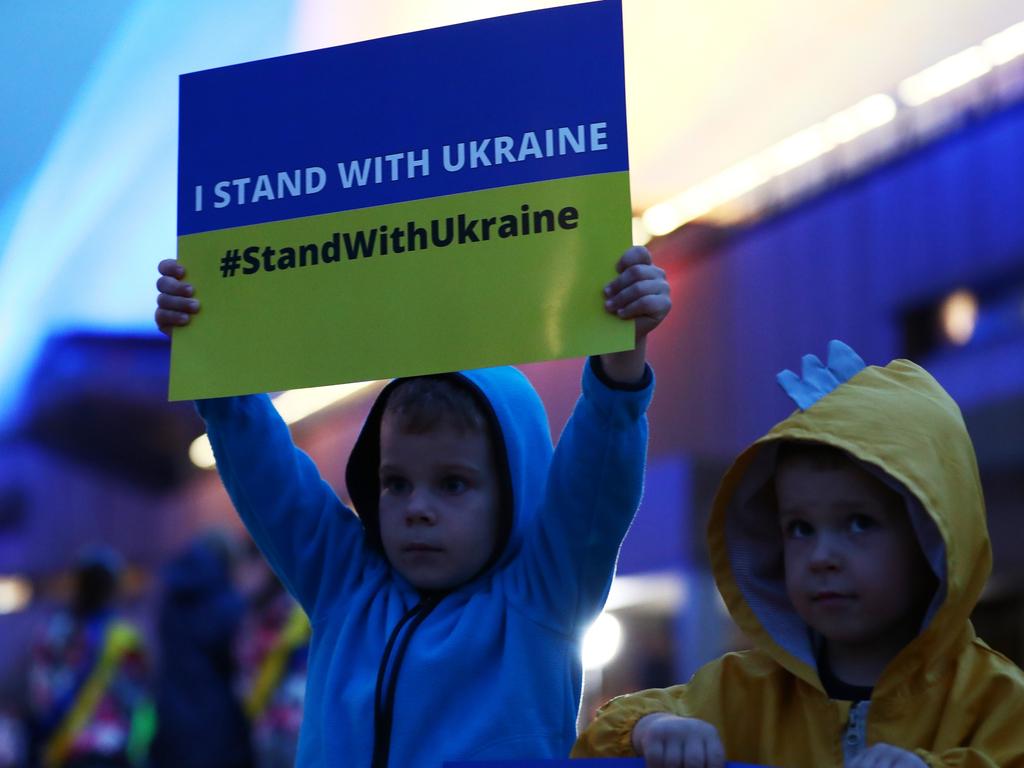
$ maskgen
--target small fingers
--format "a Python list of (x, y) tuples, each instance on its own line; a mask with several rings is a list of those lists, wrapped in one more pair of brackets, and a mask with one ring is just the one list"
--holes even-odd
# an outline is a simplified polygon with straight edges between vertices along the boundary
[(185, 297), (191, 297), (194, 292), (193, 286), (190, 284), (169, 276), (161, 276), (156, 283), (157, 290), (162, 294), (166, 294)]
[(627, 305), (644, 296), (651, 295), (669, 295), (669, 284), (658, 276), (653, 276), (630, 284), (624, 287), (615, 294), (606, 299), (605, 306), (608, 311), (613, 312)]
[(604, 292), (606, 297), (612, 298), (628, 287), (638, 282), (653, 280), (664, 281), (667, 289), (668, 284), (665, 280), (665, 271), (652, 264), (637, 264), (629, 267), (605, 286)]
[(725, 755), (724, 748), (716, 732), (708, 743), (706, 751), (708, 768), (725, 768)]
[(685, 768), (706, 768), (707, 764), (705, 743), (703, 738), (697, 736), (687, 739), (683, 749), (683, 760), (681, 764)]
[(665, 746), (663, 758), (663, 765), (667, 768), (682, 768), (684, 764), (684, 757), (683, 744), (677, 740), (675, 741), (669, 741)]
[(614, 310), (614, 314), (623, 319), (630, 319), (648, 317), (659, 321), (667, 315), (671, 308), (671, 299), (666, 295), (658, 294), (656, 295), (644, 295), (624, 306)]
[(185, 274), (185, 269), (176, 259), (164, 259), (159, 262), (158, 266), (158, 270), (161, 275), (181, 279)]
[(652, 256), (646, 247), (640, 246), (631, 246), (620, 258), (616, 265), (616, 269), (620, 274), (632, 266), (642, 264), (652, 264)]
[(172, 310), (181, 313), (195, 314), (199, 309), (199, 301), (195, 299), (172, 295), (167, 293), (159, 293), (157, 299), (158, 308)]
[(659, 739), (650, 739), (644, 746), (643, 754), (645, 761), (645, 768), (668, 768), (665, 762), (665, 743)]
[(190, 315), (166, 309), (156, 309), (154, 317), (159, 330), (166, 335), (170, 336), (173, 328), (186, 325), (190, 322)]

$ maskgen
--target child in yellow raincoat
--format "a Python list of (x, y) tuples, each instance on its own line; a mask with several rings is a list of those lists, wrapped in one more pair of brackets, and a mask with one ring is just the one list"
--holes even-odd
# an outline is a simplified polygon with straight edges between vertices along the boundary
[(784, 370), (778, 381), (801, 408), (742, 453), (722, 479), (709, 523), (708, 542), (716, 582), (733, 618), (754, 644), (754, 650), (728, 654), (701, 668), (687, 684), (622, 696), (605, 705), (577, 742), (572, 756), (644, 756), (649, 767), (718, 768), (727, 760), (789, 768), (1024, 767), (1024, 672), (977, 637), (968, 619), (991, 571), (991, 552), (975, 455), (957, 405), (927, 372), (905, 359), (869, 369), (847, 345), (832, 341), (826, 366), (811, 354), (804, 358), (803, 378)]

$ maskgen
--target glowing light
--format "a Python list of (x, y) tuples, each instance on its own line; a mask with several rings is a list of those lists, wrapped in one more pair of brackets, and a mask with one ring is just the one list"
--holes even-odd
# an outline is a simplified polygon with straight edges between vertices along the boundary
[(582, 655), (583, 666), (587, 670), (597, 670), (608, 664), (618, 653), (621, 643), (622, 628), (619, 620), (609, 613), (601, 613), (584, 635)]
[(708, 197), (714, 201), (714, 205), (719, 205), (741, 196), (751, 191), (766, 182), (770, 176), (763, 172), (756, 161), (749, 160), (733, 166), (712, 178), (708, 183), (710, 191)]
[(642, 215), (642, 222), (647, 231), (654, 236), (661, 236), (669, 233), (685, 223), (685, 218), (677, 212), (674, 205), (669, 201), (651, 207)]
[(25, 608), (31, 600), (32, 590), (30, 582), (22, 577), (10, 576), (1, 576), (0, 581), (0, 614), (8, 614), (17, 612)]
[[(840, 112), (787, 138), (757, 155), (700, 183), (669, 199), (650, 207), (642, 216), (643, 227), (654, 237), (667, 234), (685, 224), (737, 200), (773, 178), (782, 176), (832, 151), (839, 145), (850, 142), (893, 121), (899, 112), (899, 104), (890, 95), (879, 93), (870, 96)], [(916, 107), (940, 97), (990, 72), (994, 66), (1004, 64), (1024, 54), (1024, 21), (986, 39), (982, 43), (945, 59), (900, 83), (897, 94), (907, 107)]]
[(787, 173), (831, 151), (838, 144), (851, 141), (893, 120), (898, 110), (895, 100), (884, 94), (875, 94), (823, 122), (791, 136), (757, 156), (741, 162), (672, 198), (650, 208), (643, 214), (642, 223), (647, 232), (655, 236), (667, 234), (675, 229), (739, 198), (768, 182), (771, 178)]
[(990, 62), (994, 65), (1003, 65), (1024, 54), (1024, 20), (995, 35), (984, 40), (982, 46)]
[(194, 465), (202, 469), (212, 469), (216, 464), (212, 448), (207, 435), (203, 434), (195, 439), (190, 446), (188, 453), (190, 459)]
[(836, 146), (822, 125), (815, 125), (790, 137), (768, 150), (767, 154), (774, 167), (775, 175), (780, 175), (803, 165), (825, 154)]
[(973, 336), (976, 327), (978, 315), (978, 300), (969, 290), (959, 290), (950, 295), (943, 303), (940, 309), (940, 320), (943, 332), (951, 343), (961, 346), (967, 344)]
[[(285, 423), (290, 425), (343, 401), (370, 387), (382, 387), (383, 381), (370, 381), (286, 391), (274, 398), (274, 404)], [(193, 464), (203, 469), (212, 469), (215, 465), (215, 458), (207, 435), (204, 434), (194, 440), (189, 449), (189, 457)]]
[(984, 49), (980, 46), (974, 46), (942, 61), (903, 81), (898, 88), (898, 94), (903, 102), (913, 107), (919, 106), (946, 94), (982, 76), (992, 69)]
[(688, 583), (682, 574), (672, 571), (630, 575), (616, 575), (612, 583), (605, 606), (606, 612), (639, 607), (673, 613), (685, 609), (690, 598)]
[(826, 120), (824, 124), (831, 140), (838, 144), (846, 143), (890, 122), (895, 118), (898, 108), (894, 99), (886, 94), (873, 94), (852, 107), (836, 114)]
[(632, 219), (632, 243), (636, 245), (646, 245), (652, 238), (652, 236), (645, 226), (642, 218), (634, 216)]
[(383, 384), (377, 381), (370, 381), (323, 387), (294, 390), (283, 392), (274, 399), (274, 405), (287, 424), (293, 424), (313, 414), (353, 396), (362, 390)]

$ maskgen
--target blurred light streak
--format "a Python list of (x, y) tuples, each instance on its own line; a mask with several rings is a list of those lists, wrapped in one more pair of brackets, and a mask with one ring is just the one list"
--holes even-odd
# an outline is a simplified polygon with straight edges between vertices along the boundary
[(999, 33), (987, 38), (982, 42), (982, 46), (991, 63), (995, 65), (1003, 65), (1024, 54), (1024, 20)]
[(898, 112), (897, 103), (887, 94), (874, 94), (843, 111), (784, 140), (753, 157), (737, 164), (674, 197), (649, 208), (641, 218), (645, 229), (653, 236), (662, 236), (689, 222), (701, 217), (746, 195), (772, 179), (794, 170), (832, 151), (837, 145), (851, 141), (892, 121)]
[(718, 205), (741, 196), (755, 189), (769, 180), (769, 174), (763, 170), (764, 164), (760, 158), (755, 158), (735, 165), (712, 178), (707, 184), (708, 190), (708, 198), (714, 205)]
[(828, 118), (824, 124), (834, 144), (847, 143), (863, 135), (892, 121), (897, 114), (898, 106), (893, 98), (885, 94), (873, 94), (852, 107)]
[(982, 46), (975, 46), (947, 58), (917, 74), (903, 80), (899, 85), (897, 91), (900, 98), (907, 105), (913, 107), (920, 106), (965, 85), (989, 72), (992, 67)]
[[(365, 390), (373, 388), (381, 389), (385, 382), (381, 381), (369, 381), (321, 387), (300, 389), (283, 392), (273, 399), (275, 407), (286, 424), (292, 425), (312, 415), (344, 401)], [(189, 449), (189, 456), (194, 465), (203, 469), (212, 469), (216, 464), (208, 436), (204, 434), (194, 440)]]
[(835, 146), (822, 125), (816, 125), (803, 130), (779, 143), (768, 151), (767, 155), (771, 163), (774, 175), (781, 175), (805, 164), (827, 153)]
[(674, 613), (686, 608), (690, 598), (689, 586), (684, 575), (678, 572), (653, 572), (643, 574), (615, 575), (605, 606), (605, 611), (612, 611), (635, 608), (644, 608), (667, 613)]
[(632, 219), (632, 243), (638, 245), (646, 245), (652, 239), (652, 235), (647, 229), (642, 218), (635, 216)]
[[(653, 236), (660, 236), (670, 233), (675, 229), (691, 215), (689, 211), (685, 211), (683, 207), (685, 203), (679, 196), (665, 202), (655, 205), (645, 211), (641, 219), (644, 228)], [(698, 209), (697, 216), (707, 211), (707, 207)]]
[[(644, 211), (641, 218), (646, 230), (655, 237), (667, 234), (689, 222), (704, 216), (737, 200), (768, 181), (785, 175), (835, 150), (837, 146), (851, 142), (893, 121), (899, 113), (899, 105), (889, 94), (877, 93), (791, 136), (753, 157)], [(908, 109), (923, 105), (989, 73), (993, 67), (1006, 63), (1024, 54), (1024, 21), (985, 39), (982, 43), (945, 59), (900, 83), (897, 89), (901, 101)]]

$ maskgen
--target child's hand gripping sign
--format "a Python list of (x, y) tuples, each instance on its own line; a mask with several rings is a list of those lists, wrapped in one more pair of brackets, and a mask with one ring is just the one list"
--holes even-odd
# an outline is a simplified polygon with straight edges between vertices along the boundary
[(601, 310), (601, 289), (614, 275), (614, 258), (631, 240), (620, 3), (609, 0), (476, 22), (184, 75), (181, 79), (177, 254), (203, 311), (174, 335), (170, 389), (172, 399), (211, 397), (427, 373), (631, 349), (633, 330)]

